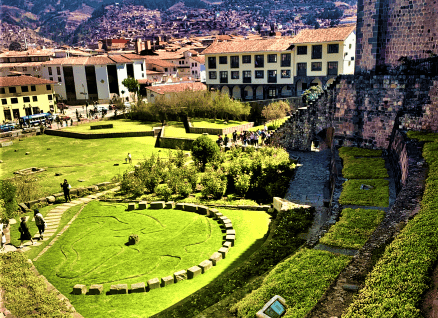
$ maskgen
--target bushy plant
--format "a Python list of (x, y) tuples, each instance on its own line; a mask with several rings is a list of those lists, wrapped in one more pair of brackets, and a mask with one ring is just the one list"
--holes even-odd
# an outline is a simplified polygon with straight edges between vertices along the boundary
[(166, 184), (160, 184), (155, 187), (154, 191), (157, 195), (161, 197), (166, 201), (170, 198), (173, 193), (172, 189)]
[(0, 186), (0, 199), (3, 200), (3, 204), (4, 214), (8, 219), (13, 217), (16, 213), (18, 206), (16, 198), (17, 188), (15, 184), (10, 180), (2, 180)]
[(225, 193), (227, 186), (227, 179), (225, 174), (220, 170), (216, 171), (210, 170), (203, 175), (201, 182), (203, 188), (201, 192), (204, 197), (208, 197), (211, 196), (215, 199), (220, 199)]
[(236, 193), (242, 196), (245, 196), (248, 191), (250, 187), (251, 174), (239, 174), (241, 175), (237, 175), (234, 179), (234, 185)]
[(201, 165), (201, 171), (205, 171), (205, 167), (207, 163), (213, 161), (219, 154), (220, 150), (217, 144), (211, 139), (207, 136), (203, 135), (194, 140), (192, 147), (192, 154), (193, 158), (197, 163)]
[(140, 179), (133, 174), (127, 171), (125, 171), (121, 179), (120, 184), (120, 188), (121, 192), (135, 196), (139, 196), (143, 194), (144, 192), (144, 188), (143, 184)]
[(184, 180), (180, 180), (176, 185), (176, 193), (180, 195), (185, 198), (188, 197), (193, 190), (191, 185), (188, 181)]
[(17, 202), (25, 202), (38, 199), (43, 196), (42, 190), (39, 184), (38, 178), (33, 175), (27, 176), (20, 176), (13, 179), (13, 182), (16, 188), (16, 198)]

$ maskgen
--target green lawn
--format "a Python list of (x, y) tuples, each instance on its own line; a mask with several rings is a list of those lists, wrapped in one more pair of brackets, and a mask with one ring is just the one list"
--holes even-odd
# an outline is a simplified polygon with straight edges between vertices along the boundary
[(385, 167), (385, 160), (382, 158), (354, 158), (350, 157), (350, 158), (344, 160), (343, 168), (342, 172), (344, 177), (348, 179), (373, 179), (388, 178), (389, 176), (387, 171)]
[[(0, 174), (1, 179), (13, 177), (13, 172), (22, 169), (32, 167), (39, 167), (47, 170), (34, 175), (39, 181), (42, 195), (46, 195), (61, 192), (60, 183), (66, 178), (73, 188), (86, 186), (106, 181), (111, 181), (113, 176), (124, 171), (130, 166), (123, 163), (129, 151), (132, 155), (133, 165), (155, 153), (161, 152), (161, 156), (167, 157), (169, 150), (154, 148), (156, 139), (151, 136), (142, 137), (101, 139), (85, 140), (44, 135), (25, 138), (21, 141), (15, 140), (12, 146), (0, 148), (1, 167)], [(61, 173), (61, 176), (55, 176), (55, 173)], [(113, 166), (116, 162), (120, 166)], [(24, 155), (27, 151), (30, 155)]]
[[(355, 179), (353, 180), (347, 180), (343, 185), (343, 189), (339, 201), (343, 205), (375, 206), (378, 207), (389, 207), (389, 181), (381, 179)], [(365, 190), (360, 189), (361, 184), (368, 185), (374, 187), (373, 189)]]
[[(186, 133), (183, 122), (171, 121), (169, 121), (165, 127), (164, 134), (165, 137), (175, 137), (180, 138), (195, 139), (203, 134), (196, 134)], [(217, 140), (217, 136), (215, 135), (208, 135), (208, 137), (215, 141)]]
[(355, 209), (346, 208), (348, 209), (343, 209), (341, 217), (339, 221), (335, 225), (330, 228), (329, 232), (320, 239), (320, 243), (342, 248), (359, 249), (363, 246), (375, 229), (383, 219), (385, 214), (384, 211), (367, 209)]
[[(148, 210), (124, 211), (128, 205), (91, 202), (81, 213), (62, 237), (35, 264), (40, 272), (65, 295), (69, 298), (76, 309), (85, 317), (148, 317), (170, 306), (206, 285), (226, 270), (233, 268), (243, 261), (240, 257), (257, 242), (264, 236), (268, 229), (269, 217), (265, 212), (226, 210), (219, 210), (231, 219), (235, 228), (238, 240), (224, 260), (200, 277), (146, 293), (125, 295), (71, 295), (72, 287), (79, 282), (88, 285), (95, 283), (103, 283), (106, 292), (112, 284), (145, 282), (149, 279), (171, 275), (176, 271), (196, 265), (210, 256), (222, 245), (223, 234), (216, 221), (198, 214), (174, 210)], [(133, 233), (138, 234), (140, 241), (138, 245), (125, 246), (128, 236)]]
[[(120, 119), (118, 120), (106, 120), (102, 121), (83, 124), (76, 126), (70, 126), (63, 129), (65, 131), (69, 131), (79, 133), (86, 133), (90, 134), (107, 133), (128, 132), (147, 131), (151, 131), (155, 127), (160, 127), (162, 123), (158, 122), (146, 122), (134, 121), (127, 119)], [(108, 124), (113, 124), (113, 128), (91, 130), (91, 126), (107, 125)]]
[(193, 126), (193, 127), (206, 128), (224, 128), (236, 126), (244, 124), (248, 123), (245, 121), (235, 121), (231, 120), (224, 123), (225, 121), (224, 120), (216, 119), (210, 119), (190, 118), (191, 122)]

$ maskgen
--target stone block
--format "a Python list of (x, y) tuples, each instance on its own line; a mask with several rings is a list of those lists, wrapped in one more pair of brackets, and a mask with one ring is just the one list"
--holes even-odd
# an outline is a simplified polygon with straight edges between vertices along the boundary
[(188, 279), (192, 279), (202, 274), (202, 270), (201, 268), (197, 266), (193, 266), (187, 270)]
[(111, 285), (110, 290), (110, 294), (127, 294), (128, 292), (128, 288), (127, 284), (114, 284), (116, 285)]
[(99, 188), (104, 187), (105, 187), (111, 184), (111, 182), (100, 182), (102, 183), (98, 183), (97, 185)]
[(227, 219), (223, 219), (222, 221), (224, 225), (228, 223), (232, 224), (230, 223), (232, 223), (230, 219), (226, 218)]
[(174, 279), (175, 283), (180, 282), (178, 281), (186, 280), (187, 278), (187, 271), (185, 270), (181, 270), (179, 271), (174, 273)]
[(227, 241), (226, 240), (223, 244), (223, 247), (229, 248), (233, 247), (232, 246), (231, 242)]
[(87, 292), (87, 286), (82, 284), (76, 284), (73, 288), (73, 294), (76, 295), (86, 294)]
[(209, 208), (206, 206), (198, 206), (197, 208), (197, 212), (200, 214), (204, 215), (208, 215), (209, 213)]
[(168, 276), (166, 277), (162, 277), (161, 280), (161, 287), (165, 287), (169, 285), (174, 284), (174, 277), (172, 276)]
[(18, 204), (22, 211), (23, 212), (25, 212), (29, 209), (27, 205), (23, 203), (20, 203)]
[(11, 141), (7, 142), (3, 142), (1, 143), (1, 147), (6, 147), (14, 145), (13, 144), (13, 142)]
[(168, 201), (167, 203), (166, 201), (165, 208), (168, 209), (174, 209), (175, 207), (175, 202), (173, 201)]
[(70, 195), (78, 195), (78, 189), (70, 189)]
[(136, 205), (134, 204), (136, 203), (129, 203), (128, 206), (128, 210), (127, 208), (128, 211), (135, 210)]
[(175, 205), (175, 209), (178, 210), (184, 210), (185, 204), (183, 203), (178, 203)]
[(99, 284), (94, 284), (90, 286), (88, 293), (90, 295), (100, 295), (103, 291), (103, 285)]
[(89, 186), (88, 185), (87, 190), (91, 192), (96, 192), (100, 189), (95, 185), (91, 185), (93, 186)]
[(31, 208), (40, 202), (38, 201), (40, 200), (31, 200), (33, 201), (26, 202), (26, 205), (29, 207), (27, 208)]
[(226, 241), (228, 241), (232, 243), (231, 246), (234, 246), (235, 244), (235, 235), (226, 235)]
[(163, 201), (154, 201), (156, 202), (151, 202), (150, 205), (150, 209), (164, 209), (165, 205), (165, 202)]
[(184, 209), (186, 211), (193, 212), (197, 212), (197, 210), (198, 206), (194, 204), (185, 204)]
[(229, 250), (229, 248), (227, 247), (223, 247), (219, 249), (218, 252), (222, 254), (222, 258), (225, 259), (227, 254)]
[(146, 292), (146, 286), (144, 282), (140, 282), (140, 283), (131, 284), (131, 293), (139, 293)]
[(46, 196), (46, 201), (49, 203), (55, 203), (56, 199), (54, 196), (48, 196), (47, 198)]
[(224, 226), (226, 230), (228, 230), (233, 229), (233, 225), (230, 223), (226, 223)]
[(222, 254), (218, 252), (215, 252), (209, 259), (212, 263), (213, 266), (216, 266), (218, 261), (222, 260)]
[(160, 280), (158, 278), (154, 278), (147, 281), (148, 286), (148, 290), (152, 290), (155, 289), (160, 288)]
[(202, 270), (202, 274), (206, 273), (204, 272), (210, 269), (213, 265), (211, 260), (205, 260), (198, 265), (201, 269)]
[(230, 222), (225, 222), (225, 220), (229, 220), (228, 217), (224, 216), (222, 216), (218, 217), (219, 221), (217, 221), (221, 224), (229, 223)]
[(148, 202), (146, 201), (143, 201), (139, 202), (139, 204), (138, 209), (141, 210), (147, 209)]
[(218, 220), (219, 223), (219, 218), (223, 216), (223, 214), (219, 212), (216, 212), (215, 215), (216, 217), (214, 218)]
[(218, 210), (214, 208), (210, 208), (209, 211), (208, 216), (213, 218), (214, 219), (218, 218), (216, 217), (216, 213), (220, 212)]
[(232, 230), (227, 230), (226, 233), (226, 235), (236, 235), (236, 233), (234, 229), (230, 229)]

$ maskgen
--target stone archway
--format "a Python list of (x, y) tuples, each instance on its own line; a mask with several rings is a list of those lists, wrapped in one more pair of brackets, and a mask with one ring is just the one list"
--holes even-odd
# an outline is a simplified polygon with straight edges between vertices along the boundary
[(243, 97), (246, 100), (250, 100), (254, 99), (253, 92), (253, 90), (251, 86), (247, 86), (244, 88)]
[(297, 96), (301, 96), (304, 91), (308, 88), (308, 86), (306, 82), (302, 80), (299, 80), (296, 84)]
[(315, 78), (315, 80), (314, 78), (310, 84), (310, 86), (315, 86), (320, 85), (318, 86), (322, 87), (322, 82), (319, 78)]
[(264, 97), (263, 86), (258, 86), (256, 90), (256, 99), (264, 99)]
[(240, 87), (238, 86), (234, 86), (233, 90), (232, 91), (232, 96), (235, 100), (236, 99), (240, 100), (242, 98), (241, 93)]
[(332, 84), (335, 80), (334, 76), (333, 78), (331, 78), (326, 82), (325, 87), (327, 87)]
[(288, 97), (292, 96), (292, 91), (288, 85), (285, 85), (281, 90), (281, 97)]
[(228, 87), (229, 86), (223, 86), (221, 89), (221, 93), (224, 94), (228, 94), (226, 95), (230, 96), (230, 91)]

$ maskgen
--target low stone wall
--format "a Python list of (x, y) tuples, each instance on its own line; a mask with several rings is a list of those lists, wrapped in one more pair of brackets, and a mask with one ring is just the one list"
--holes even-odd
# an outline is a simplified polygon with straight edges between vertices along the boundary
[(194, 140), (192, 139), (181, 138), (169, 137), (160, 137), (159, 146), (160, 148), (179, 149), (189, 151), (192, 149), (192, 144)]
[[(226, 240), (218, 251), (213, 253), (209, 259), (203, 261), (199, 264), (192, 267), (174, 272), (173, 275), (166, 276), (161, 278), (154, 278), (147, 281), (147, 283), (143, 282), (132, 284), (130, 289), (127, 284), (121, 284), (111, 285), (109, 292), (106, 294), (127, 294), (147, 292), (189, 279), (193, 279), (203, 274), (214, 266), (217, 266), (219, 261), (225, 258), (230, 248), (234, 246), (236, 241), (236, 233), (233, 227), (231, 220), (224, 216), (218, 210), (201, 205), (179, 203), (175, 205), (174, 202), (163, 202), (165, 201), (150, 202), (142, 201), (136, 207), (136, 202), (129, 204), (127, 210), (135, 210), (136, 208), (141, 210), (146, 209), (149, 205), (149, 209), (158, 208), (156, 209), (168, 208), (201, 214), (216, 220), (221, 227), (225, 229)], [(82, 284), (76, 284), (73, 288), (72, 293), (78, 295), (82, 294), (91, 295), (104, 294), (104, 288), (102, 284), (92, 284), (87, 292), (87, 286)]]
[(251, 122), (241, 125), (224, 128), (210, 128), (194, 127), (190, 125), (189, 129), (189, 133), (200, 134), (207, 133), (211, 135), (218, 135), (218, 134), (222, 135), (231, 134), (235, 131), (241, 132), (243, 131), (247, 131), (251, 128), (254, 127), (254, 122)]
[(25, 137), (30, 136), (34, 136), (40, 133), (40, 128), (38, 127), (33, 127), (31, 128), (26, 128), (18, 130), (15, 130), (7, 132), (1, 132), (0, 135), (0, 139), (13, 139)]
[(107, 133), (91, 134), (87, 134), (71, 132), (60, 130), (45, 129), (45, 134), (50, 135), (64, 137), (80, 139), (90, 139), (113, 138), (118, 138), (135, 137), (150, 136), (154, 136), (154, 131), (132, 132)]

